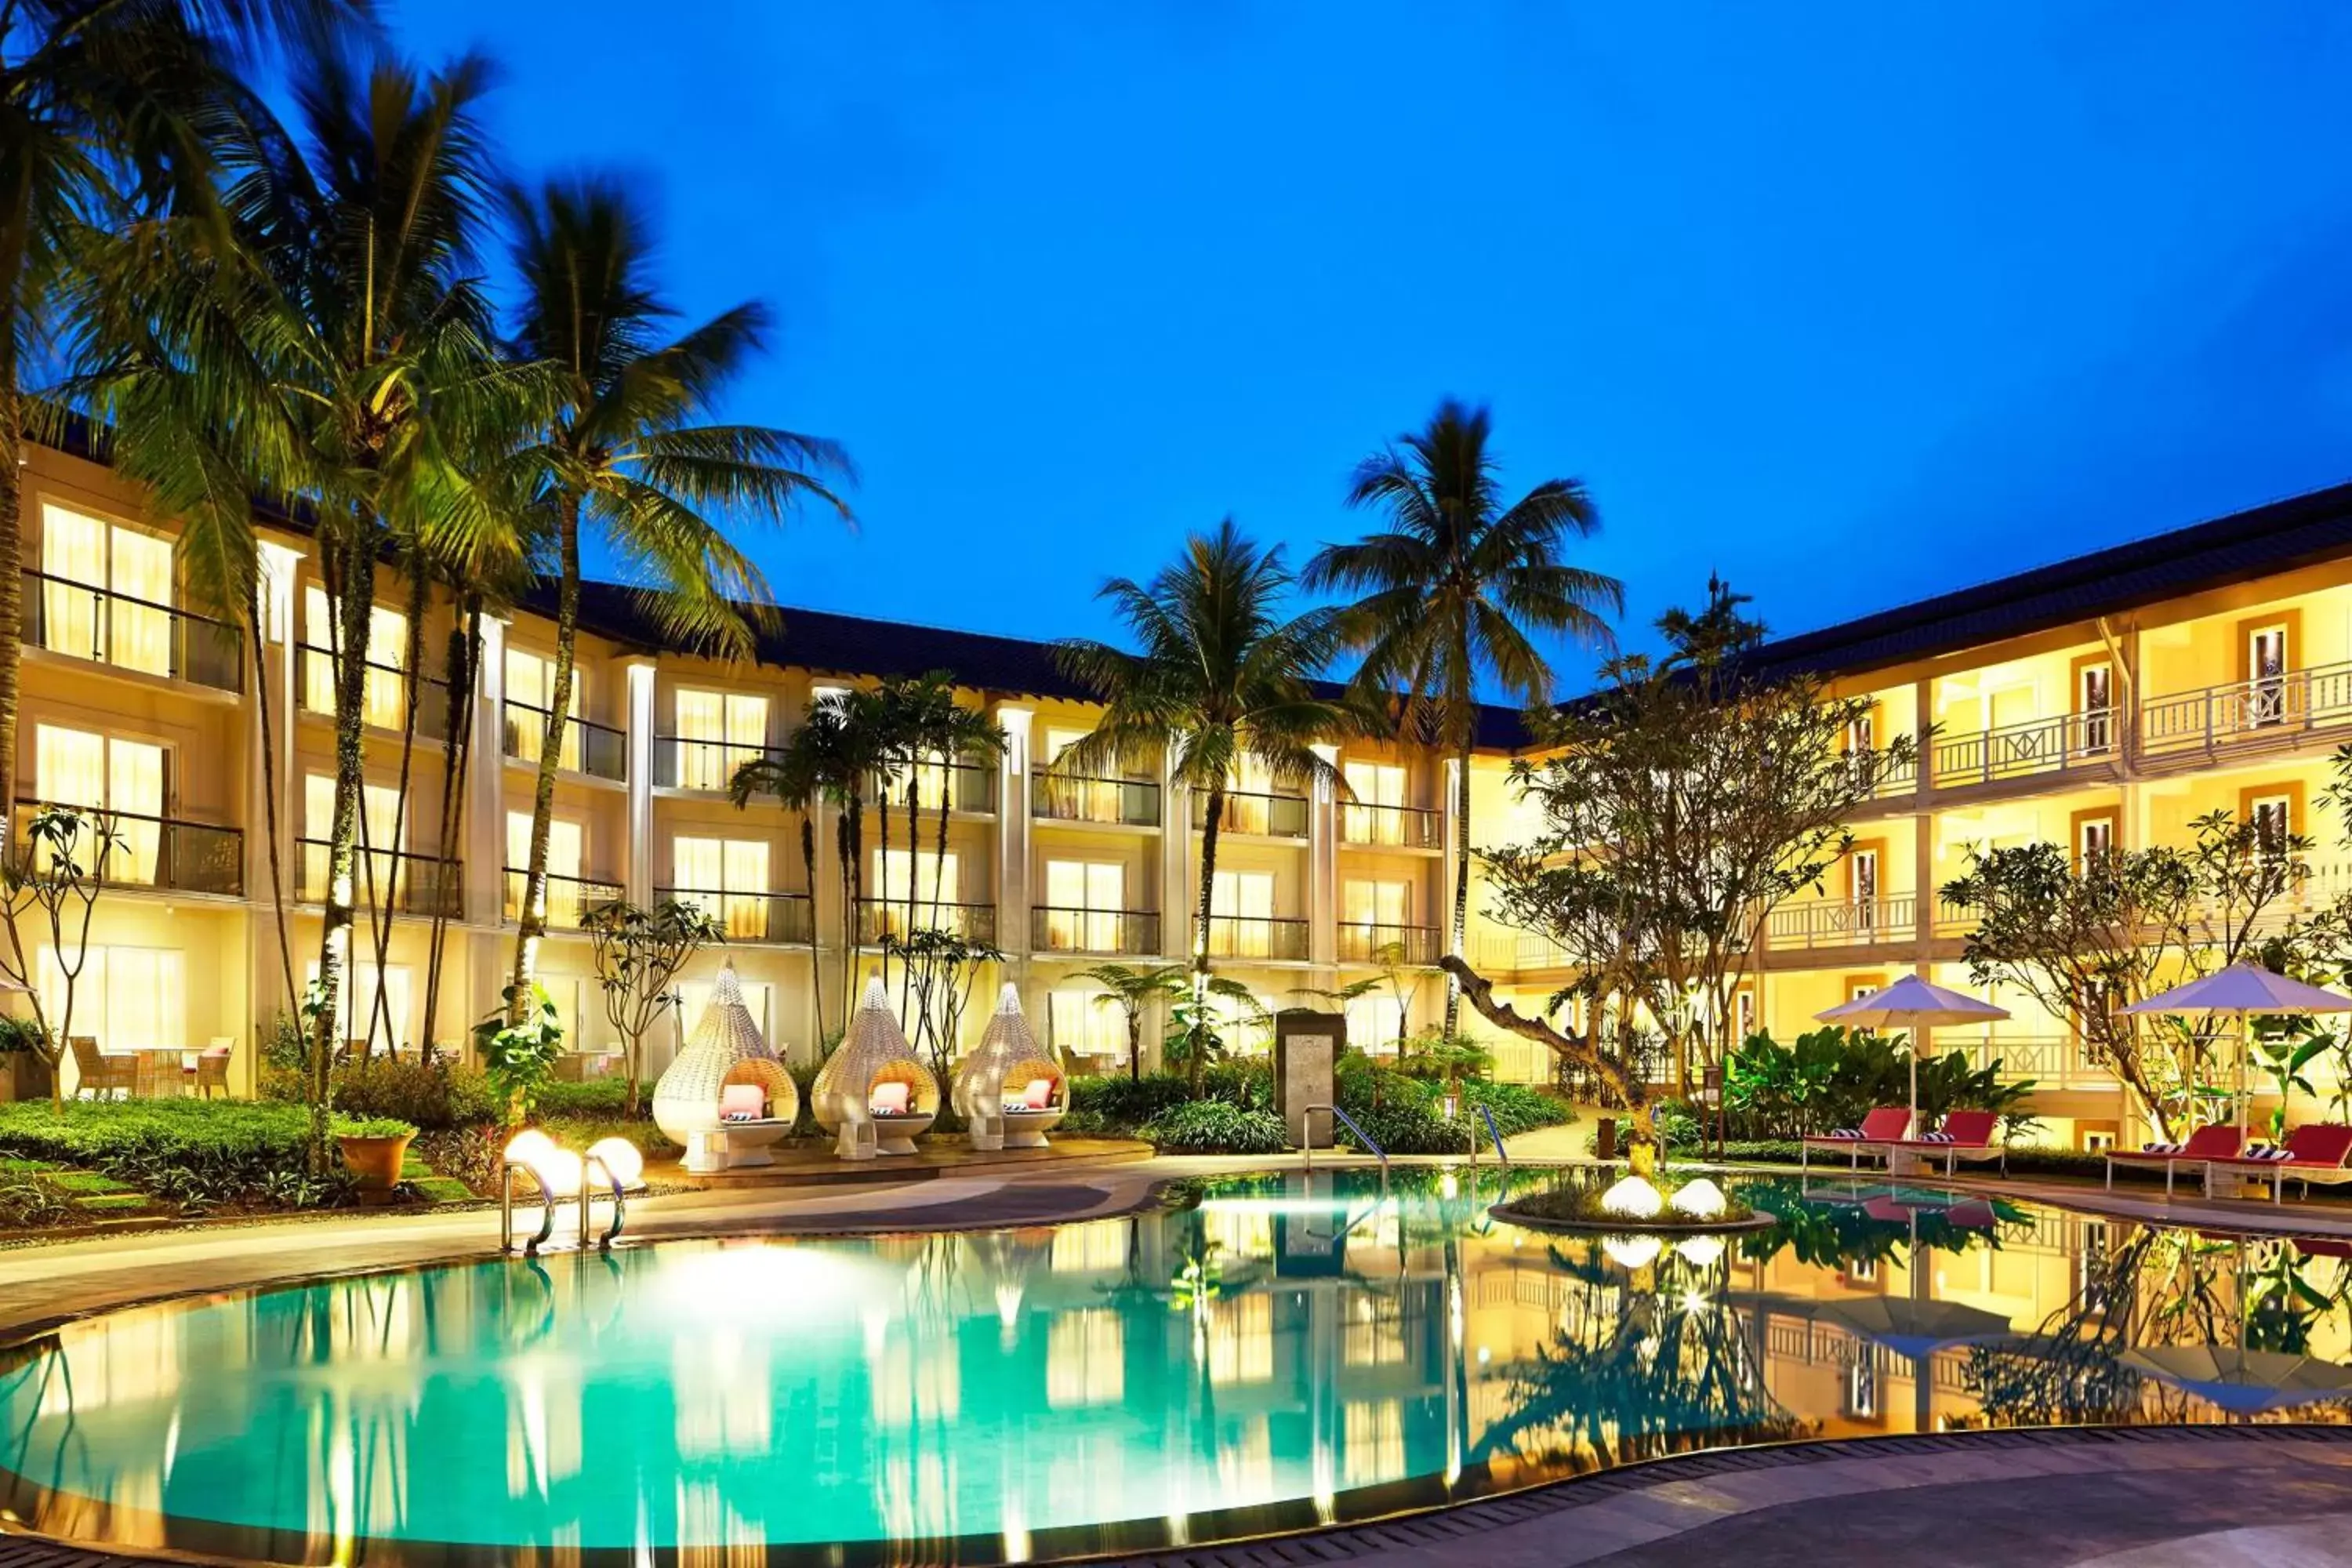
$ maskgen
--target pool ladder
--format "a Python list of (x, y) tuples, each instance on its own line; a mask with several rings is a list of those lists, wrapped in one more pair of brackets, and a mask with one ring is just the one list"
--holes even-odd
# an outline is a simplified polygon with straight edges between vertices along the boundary
[(1327, 1112), (1333, 1120), (1334, 1125), (1344, 1124), (1354, 1133), (1360, 1144), (1377, 1156), (1385, 1173), (1390, 1164), (1390, 1157), (1382, 1147), (1346, 1112), (1335, 1105), (1318, 1104), (1305, 1107), (1301, 1113), (1301, 1139), (1303, 1162), (1311, 1167), (1311, 1116), (1318, 1111)]
[[(1496, 1157), (1506, 1171), (1509, 1170), (1510, 1163), (1503, 1138), (1489, 1106), (1482, 1104), (1477, 1108), (1490, 1136)], [(1476, 1126), (1473, 1123), (1469, 1143), (1469, 1163), (1475, 1170), (1476, 1163)]]

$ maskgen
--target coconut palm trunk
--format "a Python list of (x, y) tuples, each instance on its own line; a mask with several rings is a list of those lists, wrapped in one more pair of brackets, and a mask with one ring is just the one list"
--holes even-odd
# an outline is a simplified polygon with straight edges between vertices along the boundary
[[(21, 462), (21, 398), (18, 389), (15, 323), (0, 323), (0, 832), (5, 832), (9, 853), (14, 853), (22, 615)], [(21, 238), (0, 238), (0, 300), (14, 300), (19, 296), (17, 274), (22, 265)], [(13, 232), (17, 224), (11, 221), (0, 229)]]
[(275, 762), (274, 723), (264, 635), (265, 620), (260, 577), (255, 576), (247, 606), (247, 629), (250, 641), (261, 755), (261, 789), (273, 921), (289, 1005), (299, 1001), (299, 992), (291, 958), (290, 941), (284, 900), (284, 877), (278, 841), (278, 784)]
[[(1471, 750), (1465, 745), (1456, 752), (1454, 850), (1456, 863), (1451, 899), (1451, 915), (1448, 951), (1457, 958), (1465, 958), (1466, 922), (1469, 897), (1471, 850)], [(1461, 1003), (1460, 982), (1448, 971), (1444, 1029), (1449, 1046), (1457, 1033)]]
[[(364, 702), (367, 651), (373, 595), (373, 556), (357, 551), (348, 560), (341, 548), (321, 552), (335, 594), (338, 648), (333, 650), (335, 697), (335, 783), (331, 816), (318, 984), (320, 991), (309, 1066), (311, 1154), (314, 1174), (327, 1171), (328, 1123), (333, 1067), (341, 1022), (337, 1000), (345, 980), (355, 921), (353, 893), (358, 826), (364, 784)], [(374, 538), (373, 528), (362, 528), (360, 537)]]
[(553, 796), (568, 718), (576, 655), (581, 578), (580, 531), (581, 503), (577, 494), (566, 491), (558, 501), (559, 563), (557, 639), (554, 671), (535, 776), (532, 820), (521, 907), (518, 912), (516, 944), (509, 1002), (509, 1023), (520, 1026), (528, 1017), (538, 950), (546, 931), (545, 907), (546, 863), (551, 827)]
[(386, 975), (393, 921), (399, 905), (399, 886), (404, 868), (401, 848), (404, 842), (422, 688), (423, 623), (429, 601), (429, 578), (422, 561), (415, 561), (407, 601), (403, 664), (403, 723), (395, 798), (383, 887), (376, 887), (375, 856), (370, 855), (371, 923), (375, 974), (365, 1038), (370, 1055), (379, 1022), (384, 1026), (387, 1053), (397, 1058), (397, 1027), (390, 1018)]
[(450, 713), (448, 741), (445, 743), (441, 807), (436, 852), (434, 903), (428, 937), (427, 973), (421, 1053), (428, 1062), (436, 1043), (438, 1004), (451, 903), (450, 874), (457, 860), (464, 817), (465, 782), (470, 757), (476, 692), (476, 656), (482, 607), (479, 595), (467, 593), (458, 623), (453, 626), (444, 660)]
[(812, 1006), (821, 1033), (825, 1015), (822, 1001), (822, 961), (815, 945), (814, 900), (817, 849), (814, 825), (814, 800), (803, 801), (799, 835), (804, 869), (804, 884), (810, 892)]
[(1192, 984), (1194, 1012), (1194, 1038), (1188, 1043), (1187, 1073), (1188, 1088), (1197, 1095), (1202, 1085), (1205, 1064), (1205, 1008), (1210, 979), (1215, 865), (1226, 790), (1220, 783), (1208, 793), (1206, 820), (1202, 832), (1194, 949), (1192, 963)]

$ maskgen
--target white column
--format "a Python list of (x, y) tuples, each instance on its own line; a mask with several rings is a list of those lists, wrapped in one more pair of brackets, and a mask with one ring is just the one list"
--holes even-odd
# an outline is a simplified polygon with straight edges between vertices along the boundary
[(1193, 830), (1191, 824), (1191, 793), (1175, 776), (1171, 756), (1163, 752), (1160, 773), (1161, 794), (1161, 948), (1168, 963), (1192, 963), (1198, 889), (1192, 879)]
[(483, 616), (467, 785), (472, 797), (467, 804), (466, 901), (469, 923), (495, 929), (502, 923), (506, 887), (506, 835), (504, 723), (504, 619)]
[[(257, 680), (269, 705), (271, 722), (268, 763), (276, 783), (276, 847), (285, 900), (290, 910), (299, 894), (301, 868), (298, 851), (298, 816), (304, 792), (294, 773), (295, 656), (292, 639), (294, 586), (305, 554), (300, 551), (267, 539), (258, 541), (263, 612)], [(264, 808), (263, 740), (257, 709), (249, 724), (244, 811), (247, 942), (247, 1022), (260, 1020), (281, 1009), (293, 1014), (300, 999), (284, 994), (286, 982), (279, 958), (276, 918), (268, 890), (270, 847)], [(237, 1093), (252, 1094), (257, 1076), (257, 1043), (247, 1030), (234, 1057)], [(295, 953), (298, 982), (302, 958)]]
[(1000, 704), (994, 713), (1008, 740), (998, 773), (997, 835), (998, 946), (1005, 953), (1016, 984), (1025, 976), (1025, 959), (1030, 951), (1032, 892), (1030, 787), (1034, 710), (1016, 704)]
[(649, 907), (653, 900), (651, 879), (654, 831), (652, 815), (652, 748), (656, 668), (649, 658), (634, 658), (624, 664), (626, 702), (627, 800), (626, 812), (626, 898), (640, 907)]
[[(1307, 907), (1310, 924), (1309, 958), (1318, 970), (1318, 984), (1329, 985), (1331, 973), (1337, 963), (1337, 921), (1339, 912), (1337, 816), (1337, 791), (1333, 780), (1325, 776), (1313, 782), (1310, 803)], [(1337, 768), (1338, 747), (1318, 743), (1312, 749), (1324, 762)]]

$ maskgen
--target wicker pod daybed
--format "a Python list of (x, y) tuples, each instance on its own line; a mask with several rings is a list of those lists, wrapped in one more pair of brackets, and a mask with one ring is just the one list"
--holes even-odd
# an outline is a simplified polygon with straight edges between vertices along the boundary
[(881, 1154), (914, 1154), (913, 1140), (929, 1130), (940, 1110), (940, 1090), (935, 1078), (915, 1055), (892, 1013), (890, 1002), (879, 978), (870, 978), (844, 1041), (821, 1069), (811, 1089), (811, 1110), (819, 1125), (836, 1135), (836, 1152), (843, 1159), (864, 1160)]
[(953, 1090), (953, 1103), (968, 1123), (971, 1144), (976, 1150), (1045, 1147), (1045, 1133), (1062, 1121), (1067, 1110), (1067, 1076), (1036, 1041), (1022, 1010), (1016, 987), (1007, 983), (979, 1045), (960, 1066)]
[(772, 1164), (771, 1146), (789, 1132), (799, 1114), (799, 1093), (790, 1072), (768, 1045), (744, 1003), (739, 980), (730, 961), (721, 966), (709, 1001), (687, 1044), (656, 1081), (652, 1106), (654, 1119), (666, 1135), (687, 1149), (686, 1169), (699, 1173)]

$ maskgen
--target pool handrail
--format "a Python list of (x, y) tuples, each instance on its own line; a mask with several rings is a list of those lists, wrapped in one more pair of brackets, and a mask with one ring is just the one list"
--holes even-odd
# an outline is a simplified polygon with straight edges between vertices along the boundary
[(1384, 1171), (1390, 1166), (1390, 1157), (1381, 1144), (1361, 1128), (1349, 1113), (1332, 1104), (1315, 1104), (1303, 1107), (1300, 1115), (1301, 1151), (1303, 1162), (1311, 1167), (1311, 1115), (1320, 1110), (1334, 1119), (1334, 1124), (1344, 1124), (1353, 1132), (1362, 1145), (1377, 1156)]
[[(1478, 1109), (1489, 1132), (1498, 1160), (1507, 1171), (1510, 1163), (1505, 1142), (1489, 1105), (1482, 1102)], [(1473, 1160), (1475, 1163), (1475, 1137), (1474, 1128), (1471, 1141)]]

